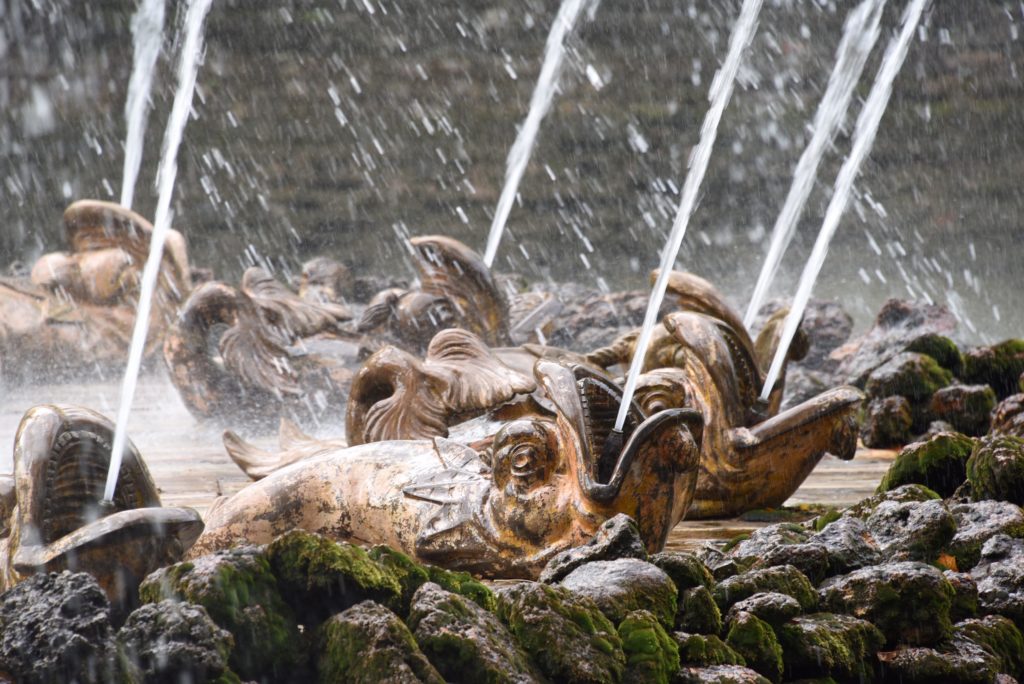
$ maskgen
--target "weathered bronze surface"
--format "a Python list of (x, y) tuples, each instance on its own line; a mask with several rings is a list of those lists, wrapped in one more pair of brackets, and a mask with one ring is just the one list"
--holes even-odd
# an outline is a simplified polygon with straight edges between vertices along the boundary
[(605, 453), (604, 442), (621, 394), (615, 385), (584, 368), (573, 369), (543, 360), (536, 363), (536, 381), (554, 407), (554, 413), (509, 421), (479, 450), (447, 439), (378, 442), (346, 448), (324, 443), (319, 452), (307, 442), (297, 448), (301, 459), (213, 506), (207, 517), (207, 527), (191, 553), (197, 555), (242, 542), (263, 543), (292, 528), (302, 528), (340, 539), (389, 544), (427, 561), (498, 577), (535, 577), (553, 554), (587, 540), (604, 520), (621, 511), (636, 518), (648, 548), (658, 550), (688, 507), (696, 480), (703, 419), (690, 409), (670, 409), (645, 418), (636, 405), (631, 413), (624, 447)]
[[(34, 265), (30, 279), (0, 278), (0, 362), (8, 372), (29, 376), (35, 371), (43, 372), (80, 370), (124, 361), (130, 341), (142, 268), (147, 258), (152, 225), (136, 213), (112, 203), (82, 199), (66, 209), (63, 219), (70, 251), (46, 254)], [(151, 317), (146, 357), (159, 347), (174, 312), (192, 286), (184, 239), (178, 231), (169, 231)]]
[(91, 572), (116, 606), (132, 602), (138, 584), (149, 572), (179, 560), (204, 527), (198, 513), (189, 508), (162, 508), (155, 486), (135, 446), (129, 442), (123, 460), (112, 507), (103, 507), (101, 502), (110, 456), (113, 425), (99, 414), (80, 407), (41, 405), (27, 411), (16, 434), (13, 476), (0, 478), (0, 590), (5, 590), (32, 573), (68, 570)]

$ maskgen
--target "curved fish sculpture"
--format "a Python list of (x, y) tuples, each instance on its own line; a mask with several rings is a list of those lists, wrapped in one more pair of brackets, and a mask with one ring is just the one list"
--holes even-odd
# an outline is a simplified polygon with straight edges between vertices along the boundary
[[(142, 268), (147, 258), (152, 227), (144, 217), (119, 205), (95, 200), (81, 200), (69, 206), (62, 216), (70, 251), (46, 254), (35, 263), (29, 279), (0, 277), (0, 362), (7, 374), (30, 377), (38, 373), (76, 373), (123, 362), (131, 340)], [(145, 355), (149, 359), (159, 347), (176, 309), (192, 287), (184, 237), (172, 229), (168, 235), (151, 316), (150, 329)]]
[(93, 573), (115, 606), (131, 605), (140, 582), (149, 572), (179, 560), (204, 528), (198, 512), (187, 508), (162, 508), (155, 485), (135, 446), (129, 440), (111, 507), (101, 505), (113, 435), (113, 424), (101, 415), (82, 407), (44, 405), (31, 408), (21, 420), (15, 441), (13, 476), (0, 476), (0, 591), (6, 590), (32, 573), (68, 570)]
[(606, 452), (607, 416), (616, 412), (621, 395), (615, 385), (583, 368), (571, 369), (542, 359), (535, 367), (536, 380), (555, 408), (554, 415), (523, 418), (505, 423), (485, 448), (478, 449), (446, 439), (378, 442), (344, 449), (327, 443), (318, 452), (303, 444), (301, 459), (214, 505), (207, 515), (206, 530), (190, 552), (196, 556), (239, 543), (263, 543), (290, 529), (299, 528), (340, 539), (392, 545), (424, 561), (496, 577), (536, 577), (552, 555), (588, 540), (603, 521), (620, 512), (635, 518), (649, 550), (661, 549), (669, 532), (687, 510), (696, 481), (703, 423), (698, 413), (689, 409), (670, 409), (645, 418), (635, 404), (630, 414), (625, 444), (619, 452)]

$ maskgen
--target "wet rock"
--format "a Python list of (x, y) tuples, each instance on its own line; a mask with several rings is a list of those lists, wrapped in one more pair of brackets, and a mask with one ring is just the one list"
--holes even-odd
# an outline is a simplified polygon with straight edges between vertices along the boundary
[(397, 581), (401, 588), (400, 613), (407, 615), (412, 596), (424, 583), (433, 582), (442, 588), (470, 599), (486, 610), (494, 613), (497, 604), (495, 595), (486, 585), (465, 572), (451, 571), (428, 565), (421, 565), (405, 554), (386, 546), (374, 546), (367, 555), (390, 573)]
[(278, 537), (266, 549), (267, 559), (284, 597), (289, 604), (301, 610), (300, 621), (316, 623), (363, 600), (372, 600), (391, 608), (400, 609), (402, 588), (396, 577), (359, 547), (344, 543), (337, 543), (321, 535), (295, 530)]
[(750, 613), (737, 613), (731, 621), (725, 643), (743, 657), (748, 666), (774, 682), (781, 681), (783, 670), (782, 649), (771, 626)]
[(881, 665), (884, 681), (900, 682), (902, 684), (930, 684), (934, 682), (942, 682), (946, 684), (989, 684), (994, 681), (996, 674), (996, 660), (981, 647), (968, 643), (958, 643), (955, 651), (923, 647), (908, 647), (893, 651), (879, 652), (877, 657)]
[(438, 585), (428, 582), (419, 588), (413, 597), (407, 623), (419, 647), (442, 676), (449, 681), (490, 682), (496, 684), (537, 682), (540, 678), (527, 657), (498, 618), (466, 598), (445, 590)]
[(709, 666), (714, 665), (746, 665), (745, 660), (717, 636), (712, 634), (695, 634), (683, 632), (674, 632), (672, 636), (679, 648), (680, 661), (685, 665)]
[(931, 436), (924, 440), (907, 445), (899, 453), (887, 471), (878, 488), (877, 492), (885, 492), (907, 484), (921, 484), (944, 497), (950, 496), (966, 480), (966, 464), (976, 441), (957, 432), (945, 432)]
[(925, 486), (917, 484), (904, 485), (891, 490), (873, 495), (862, 500), (844, 511), (843, 515), (865, 520), (872, 514), (879, 505), (887, 501), (898, 502), (926, 501), (941, 499), (940, 495)]
[(672, 580), (679, 591), (702, 586), (708, 589), (714, 588), (715, 580), (708, 567), (693, 553), (665, 551), (650, 556), (650, 562), (664, 571)]
[(770, 568), (754, 570), (724, 580), (716, 586), (713, 595), (720, 609), (726, 611), (734, 604), (758, 593), (775, 592), (790, 596), (797, 600), (804, 612), (814, 610), (817, 605), (817, 594), (807, 577), (793, 566), (779, 566)]
[(954, 625), (952, 642), (965, 641), (978, 645), (991, 655), (998, 659), (997, 671), (1018, 678), (1024, 677), (1024, 636), (1011, 620), (1000, 616), (987, 616), (980, 619), (968, 619)]
[(864, 523), (878, 544), (883, 557), (893, 561), (912, 560), (927, 562), (934, 561), (956, 533), (956, 524), (953, 517), (942, 501), (933, 500), (922, 502), (908, 502), (904, 503), (886, 502), (880, 504)]
[(612, 561), (595, 561), (578, 567), (561, 581), (561, 586), (578, 594), (591, 598), (606, 616), (615, 623), (621, 622), (629, 612), (637, 610), (649, 610), (666, 626), (671, 627), (674, 623), (677, 610), (678, 591), (667, 574), (652, 564), (636, 559), (620, 559)]
[(1000, 400), (1019, 391), (1018, 379), (1024, 371), (1024, 339), (1011, 339), (995, 345), (970, 349), (964, 354), (962, 378), (965, 382), (972, 384), (985, 384), (991, 386)]
[(110, 605), (106, 595), (90, 574), (65, 572), (36, 574), (0, 596), (0, 672), (12, 677), (14, 681), (26, 684), (78, 681), (83, 684), (108, 681), (112, 676), (109, 654), (109, 643), (111, 635)]
[(239, 547), (164, 568), (149, 575), (140, 587), (140, 596), (146, 603), (156, 603), (164, 599), (184, 600), (202, 606), (217, 625), (231, 633), (236, 642), (229, 661), (231, 669), (244, 678), (258, 679), (263, 676), (290, 671), (305, 658), (298, 648), (300, 637), (293, 611), (282, 598), (266, 557), (258, 547)]
[(648, 555), (634, 519), (624, 514), (617, 515), (603, 523), (593, 537), (585, 545), (564, 551), (554, 556), (545, 567), (540, 576), (540, 581), (548, 583), (558, 582), (578, 567), (588, 562), (602, 560), (613, 560), (621, 558), (634, 558), (647, 561)]
[(957, 531), (949, 545), (949, 550), (956, 558), (959, 570), (970, 570), (979, 560), (981, 548), (986, 541), (997, 534), (1004, 534), (1011, 537), (1024, 538), (1024, 513), (1019, 506), (1008, 502), (998, 501), (982, 501), (973, 503), (954, 504), (950, 509), (957, 526)]
[(912, 439), (914, 420), (913, 409), (909, 400), (901, 396), (891, 396), (883, 398), (875, 398), (870, 400), (865, 407), (863, 420), (860, 431), (861, 439), (868, 448), (891, 448), (905, 444)]
[(875, 653), (885, 644), (885, 636), (870, 622), (849, 616), (826, 613), (818, 613), (796, 618), (775, 629), (785, 655), (786, 674), (788, 678), (833, 677), (839, 680), (868, 681), (872, 678)]
[(444, 680), (420, 649), (406, 625), (391, 610), (371, 601), (364, 601), (353, 606), (326, 621), (320, 628), (318, 668), (320, 682), (346, 682), (371, 684), (384, 681), (413, 684), (421, 682), (428, 684), (443, 684)]
[[(787, 367), (784, 392), (784, 398), (780, 408), (784, 410), (797, 405), (822, 393), (836, 385), (832, 372), (824, 370), (816, 370), (805, 367), (801, 364), (791, 362)], [(833, 361), (826, 365), (836, 365)]]
[(820, 546), (826, 553), (827, 563), (826, 576), (843, 574), (859, 568), (877, 564), (883, 560), (877, 543), (862, 520), (851, 516), (842, 516), (827, 525), (810, 539), (810, 543)]
[(982, 547), (979, 562), (971, 571), (972, 578), (977, 582), (979, 611), (988, 614), (1000, 614), (1013, 620), (1019, 628), (1024, 629), (1024, 540), (1016, 539), (1003, 535), (996, 535), (988, 540)]
[[(991, 433), (1004, 434), (1024, 438), (1024, 394), (1015, 394), (1006, 398), (994, 409), (991, 424)], [(1022, 376), (1022, 392), (1024, 392), (1024, 376)]]
[(915, 338), (905, 346), (905, 351), (923, 353), (934, 359), (939, 365), (948, 370), (955, 376), (960, 376), (962, 369), (963, 361), (961, 352), (957, 345), (949, 337), (938, 334), (926, 334)]
[(791, 565), (801, 571), (813, 581), (821, 580), (825, 575), (828, 564), (827, 552), (821, 546), (805, 543), (812, 537), (812, 532), (805, 527), (795, 523), (779, 523), (756, 530), (732, 549), (729, 554), (741, 567), (762, 568), (785, 565)]
[(730, 609), (725, 621), (730, 624), (739, 613), (749, 613), (775, 627), (801, 614), (802, 610), (797, 600), (787, 595), (774, 592), (762, 592), (751, 596), (734, 604)]
[(770, 680), (751, 669), (737, 665), (719, 665), (715, 666), (692, 668), (688, 667), (682, 668), (674, 681), (678, 684), (770, 684)]
[(952, 602), (950, 612), (951, 620), (955, 622), (974, 617), (978, 614), (978, 592), (977, 585), (969, 573), (952, 571), (947, 569), (943, 571), (943, 575), (953, 588), (955, 593)]
[(498, 615), (545, 676), (553, 681), (564, 682), (620, 682), (624, 670), (625, 658), (617, 631), (592, 600), (557, 586), (526, 582), (502, 589), (498, 594)]
[(667, 684), (680, 667), (680, 659), (678, 645), (666, 632), (657, 618), (647, 610), (638, 610), (628, 614), (618, 627), (618, 632), (626, 659), (626, 668), (622, 682), (642, 684), (649, 682)]
[(447, 590), (473, 600), (478, 605), (486, 610), (493, 612), (497, 610), (497, 597), (489, 587), (468, 573), (460, 571), (452, 571), (428, 565), (423, 567), (427, 570), (430, 581)]
[(683, 591), (680, 596), (675, 626), (685, 632), (704, 634), (716, 634), (722, 631), (722, 618), (721, 613), (710, 591), (704, 586), (697, 586)]
[(940, 571), (923, 563), (911, 562), (896, 562), (860, 569), (846, 575), (829, 579), (819, 589), (822, 608), (830, 612), (842, 613), (870, 621), (884, 633), (889, 644), (930, 645), (940, 641), (949, 635), (951, 629), (950, 610), (955, 591)]
[(928, 406), (928, 411), (932, 417), (949, 423), (958, 431), (971, 436), (981, 436), (988, 431), (991, 419), (990, 415), (996, 404), (995, 392), (987, 385), (953, 385), (938, 390), (933, 394)]
[(130, 663), (132, 680), (156, 684), (176, 684), (183, 681), (202, 682), (215, 680), (227, 674), (229, 657), (234, 644), (231, 634), (217, 626), (202, 606), (168, 600), (145, 605), (130, 614), (116, 636), (117, 647), (123, 663)]
[(1024, 439), (1007, 435), (989, 435), (980, 439), (976, 445), (967, 463), (967, 476), (971, 483), (972, 498), (976, 501), (991, 499), (1011, 502), (1018, 505), (1024, 505)]
[(935, 392), (951, 383), (953, 378), (952, 374), (929, 356), (914, 352), (903, 352), (890, 359), (886, 363), (872, 371), (867, 380), (865, 389), (869, 399), (874, 400), (894, 396), (907, 397), (913, 411), (914, 424), (923, 427), (926, 421), (922, 424), (924, 407)]

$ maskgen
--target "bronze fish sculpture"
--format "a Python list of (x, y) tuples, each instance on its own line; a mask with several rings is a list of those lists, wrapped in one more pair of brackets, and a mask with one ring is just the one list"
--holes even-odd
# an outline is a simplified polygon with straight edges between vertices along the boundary
[(88, 409), (69, 406), (42, 405), (30, 409), (23, 418), (16, 433), (13, 476), (0, 476), (0, 591), (6, 590), (32, 573), (65, 570), (93, 573), (115, 606), (131, 605), (139, 582), (151, 571), (179, 560), (201, 532), (203, 524), (197, 512), (188, 508), (163, 508), (152, 479), (135, 446), (128, 441), (111, 507), (101, 504), (110, 459), (113, 425), (108, 419)]
[(385, 544), (404, 550), (421, 560), (494, 577), (536, 577), (552, 555), (588, 540), (602, 522), (620, 512), (634, 517), (649, 550), (657, 551), (688, 508), (696, 480), (703, 424), (697, 411), (673, 408), (645, 418), (637, 405), (632, 406), (622, 450), (605, 450), (608, 417), (616, 412), (622, 395), (617, 386), (583, 367), (571, 368), (543, 360), (536, 363), (535, 379), (554, 407), (554, 415), (529, 417), (505, 423), (485, 448), (478, 449), (446, 439), (377, 442), (348, 448), (326, 443), (318, 453), (307, 443), (302, 446), (302, 459), (218, 502), (208, 512), (205, 531), (190, 553), (199, 555), (240, 543), (263, 543), (290, 529), (299, 528), (342, 539)]

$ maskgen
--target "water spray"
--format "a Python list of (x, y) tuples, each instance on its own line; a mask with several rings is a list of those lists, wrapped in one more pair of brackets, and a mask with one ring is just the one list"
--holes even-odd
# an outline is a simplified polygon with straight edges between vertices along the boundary
[(123, 176), (120, 204), (126, 208), (131, 208), (137, 178), (141, 164), (145, 134), (150, 106), (150, 95), (155, 64), (160, 52), (164, 24), (165, 0), (141, 0), (131, 23), (134, 48), (134, 63), (129, 83), (125, 111), (127, 127)]
[(140, 285), (140, 293), (126, 371), (123, 380), (109, 467), (102, 505), (111, 506), (127, 438), (127, 422), (130, 413), (148, 331), (152, 300), (160, 270), (165, 242), (170, 226), (170, 202), (177, 172), (176, 157), (190, 112), (198, 69), (198, 61), (203, 48), (202, 31), (203, 22), (213, 0), (190, 0), (184, 22), (185, 38), (182, 46), (178, 72), (178, 87), (169, 117), (163, 144), (162, 157), (158, 173), (159, 194), (148, 258), (145, 265)]
[(870, 151), (891, 95), (893, 83), (903, 64), (912, 38), (928, 0), (911, 0), (903, 13), (901, 33), (890, 41), (872, 89), (859, 115), (854, 132), (851, 152), (841, 168), (836, 179), (832, 198), (828, 206), (822, 226), (809, 259), (803, 271), (793, 304), (785, 320), (781, 338), (768, 373), (761, 395), (761, 400), (767, 400), (780, 373), (790, 345), (801, 320), (812, 290), (826, 257), (831, 240), (846, 209), (853, 184), (864, 160)]
[(842, 39), (837, 51), (837, 60), (814, 120), (812, 138), (802, 154), (794, 172), (794, 180), (772, 232), (770, 247), (746, 311), (744, 326), (750, 328), (767, 294), (768, 289), (777, 272), (784, 253), (790, 244), (812, 189), (820, 162), (845, 117), (855, 88), (860, 79), (868, 57), (880, 34), (879, 23), (886, 0), (864, 0), (847, 18)]

